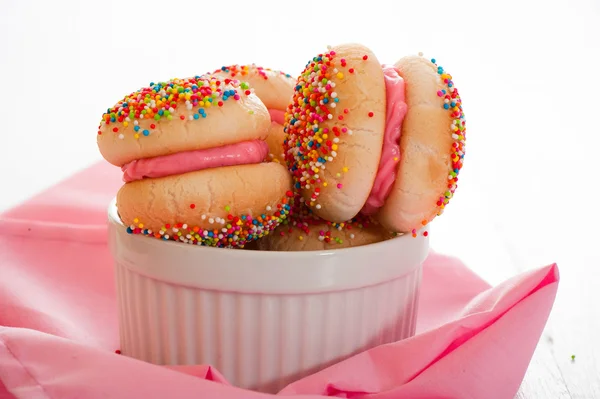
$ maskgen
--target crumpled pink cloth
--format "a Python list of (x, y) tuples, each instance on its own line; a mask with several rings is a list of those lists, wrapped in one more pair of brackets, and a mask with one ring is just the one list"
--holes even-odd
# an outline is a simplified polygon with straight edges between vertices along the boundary
[[(106, 244), (106, 207), (121, 184), (120, 170), (102, 162), (80, 173), (0, 216), (0, 384), (0, 398), (120, 398), (214, 398), (237, 399), (267, 398), (271, 395), (247, 391), (229, 385), (220, 373), (209, 365), (164, 367), (138, 361), (115, 353), (119, 344), (112, 262)], [(329, 396), (348, 398), (381, 399), (387, 398), (428, 399), (514, 398), (552, 308), (559, 280), (556, 264), (522, 274), (492, 288), (471, 272), (459, 260), (432, 253), (425, 262), (417, 335), (409, 339), (371, 349), (287, 386), (279, 394), (305, 399)]]

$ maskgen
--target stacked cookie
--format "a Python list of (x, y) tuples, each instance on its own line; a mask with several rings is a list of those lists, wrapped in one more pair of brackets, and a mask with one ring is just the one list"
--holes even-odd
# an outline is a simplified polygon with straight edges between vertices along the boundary
[(234, 79), (206, 75), (152, 84), (125, 97), (104, 114), (98, 132), (98, 145), (105, 160), (122, 168), (125, 183), (116, 196), (119, 215), (131, 233), (201, 245), (232, 248), (239, 247), (262, 237), (279, 225), (289, 214), (292, 191), (291, 176), (281, 164), (263, 162), (269, 151), (266, 141), (271, 124), (268, 110), (247, 83)]
[(416, 56), (404, 57), (393, 65), (382, 65), (371, 50), (357, 43), (334, 47), (312, 58), (298, 77), (252, 65), (225, 66), (203, 76), (154, 84), (127, 96), (104, 114), (99, 130), (98, 143), (104, 158), (123, 169), (125, 184), (116, 196), (120, 216), (131, 232), (194, 244), (234, 248), (256, 241), (259, 250), (311, 250), (364, 245), (391, 238), (399, 234), (428, 234), (424, 227), (442, 212), (454, 194), (464, 157), (466, 128), (461, 99), (450, 75), (432, 59)]

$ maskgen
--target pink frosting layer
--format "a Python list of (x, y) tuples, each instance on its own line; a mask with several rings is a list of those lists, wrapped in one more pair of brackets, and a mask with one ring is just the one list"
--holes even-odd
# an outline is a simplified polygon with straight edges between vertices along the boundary
[(378, 209), (382, 207), (389, 194), (396, 177), (396, 166), (400, 158), (400, 151), (399, 146), (402, 122), (407, 112), (407, 105), (405, 101), (405, 84), (397, 69), (393, 66), (383, 65), (383, 69), (386, 88), (386, 96), (387, 100), (386, 113), (386, 123), (382, 153), (377, 174), (369, 196), (361, 212), (365, 215), (373, 215)]
[(274, 109), (269, 109), (268, 111), (270, 115), (271, 119), (271, 121), (283, 125), (284, 122), (285, 112), (280, 110)]
[(265, 159), (268, 153), (268, 145), (263, 140), (254, 140), (213, 148), (181, 152), (164, 156), (135, 160), (121, 167), (124, 181), (129, 182), (146, 178), (156, 178), (206, 169), (220, 167), (259, 163)]

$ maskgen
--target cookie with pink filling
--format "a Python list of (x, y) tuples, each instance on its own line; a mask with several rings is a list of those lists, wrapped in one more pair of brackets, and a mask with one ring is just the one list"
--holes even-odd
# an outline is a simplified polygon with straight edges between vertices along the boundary
[(282, 145), (283, 141), (283, 124), (285, 111), (289, 103), (294, 89), (295, 79), (290, 75), (281, 71), (264, 68), (255, 64), (247, 65), (238, 65), (236, 64), (222, 67), (212, 73), (218, 76), (231, 79), (236, 79), (248, 82), (254, 89), (256, 95), (260, 98), (267, 108), (271, 119), (271, 124), (266, 141), (269, 146), (269, 160), (277, 162), (284, 163), (285, 158)]
[(389, 231), (415, 233), (442, 212), (454, 193), (464, 157), (465, 123), (461, 99), (450, 75), (433, 61), (419, 56), (403, 58), (394, 65), (382, 65), (370, 49), (360, 44), (348, 44), (334, 47), (312, 58), (297, 80), (292, 100), (286, 112), (284, 149), (288, 167), (294, 178), (294, 185), (302, 200), (316, 215), (328, 221), (339, 223), (362, 215), (372, 217)]
[(98, 130), (97, 141), (101, 153), (106, 160), (122, 169), (125, 183), (117, 195), (118, 213), (130, 233), (200, 245), (235, 248), (257, 239), (274, 229), (288, 216), (292, 196), (291, 179), (285, 167), (277, 163), (267, 162), (268, 146), (265, 141), (271, 123), (268, 110), (246, 82), (206, 75), (151, 84), (124, 97), (104, 113)]

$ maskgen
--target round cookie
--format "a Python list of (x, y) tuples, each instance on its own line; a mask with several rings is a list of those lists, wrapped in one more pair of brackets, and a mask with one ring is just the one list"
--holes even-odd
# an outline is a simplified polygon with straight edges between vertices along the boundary
[(212, 76), (198, 76), (192, 78), (171, 80), (166, 82), (152, 83), (148, 86), (126, 96), (103, 114), (98, 130), (97, 143), (102, 156), (111, 164), (121, 166), (135, 160), (173, 154), (178, 152), (211, 148), (252, 140), (264, 140), (267, 136), (270, 125), (270, 120), (267, 108), (252, 91), (247, 83), (236, 80), (226, 80)]
[(406, 84), (405, 91), (408, 110), (402, 125), (400, 141), (400, 159), (397, 168), (397, 175), (391, 190), (384, 204), (375, 217), (386, 228), (395, 231), (414, 232), (442, 213), (457, 188), (458, 175), (462, 167), (465, 150), (466, 124), (462, 107), (462, 101), (450, 75), (437, 65), (434, 59), (429, 60), (421, 56), (408, 56), (399, 60), (395, 65)]
[(270, 162), (257, 164), (216, 168), (161, 178), (140, 180), (125, 184), (117, 193), (117, 207), (121, 218), (128, 227), (130, 233), (138, 234), (202, 245), (224, 247), (242, 247), (247, 243), (259, 238), (279, 225), (289, 214), (292, 194), (290, 190), (291, 178), (282, 165)]
[(261, 67), (254, 64), (248, 65), (236, 65), (224, 66), (212, 73), (214, 76), (218, 76), (222, 78), (236, 79), (240, 81), (248, 82), (254, 89), (256, 94), (268, 109), (272, 109), (285, 111), (292, 95), (295, 80), (292, 76), (281, 71)]
[(379, 225), (371, 222), (366, 218), (359, 217), (344, 223), (334, 223), (315, 218), (304, 218), (291, 217), (287, 221), (265, 237), (257, 241), (256, 244), (259, 250), (274, 251), (305, 251), (339, 249), (366, 245), (390, 239), (397, 235), (386, 230)]
[(310, 209), (321, 218), (334, 222), (342, 222), (351, 219), (357, 215), (367, 200), (377, 172), (384, 134), (386, 105), (386, 93), (382, 67), (372, 51), (360, 44), (348, 44), (335, 47), (314, 57), (308, 64), (297, 80), (292, 101), (286, 112), (284, 150), (288, 167), (294, 178), (295, 189), (300, 191)]
[(293, 93), (296, 80), (290, 75), (283, 72), (266, 68), (253, 64), (249, 65), (236, 65), (224, 66), (213, 72), (213, 75), (246, 81), (254, 88), (256, 94), (262, 101), (268, 109), (271, 119), (271, 126), (269, 130), (269, 134), (266, 140), (269, 147), (269, 159), (276, 162), (285, 163), (285, 158), (283, 152), (283, 143), (284, 135), (283, 131), (284, 115)]

